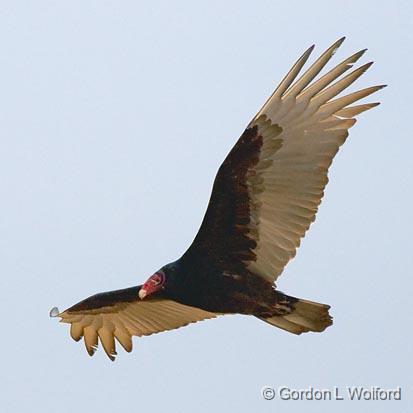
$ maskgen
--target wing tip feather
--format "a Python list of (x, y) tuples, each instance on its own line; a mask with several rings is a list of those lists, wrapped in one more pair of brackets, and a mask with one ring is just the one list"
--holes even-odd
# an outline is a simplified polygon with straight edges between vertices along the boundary
[(341, 46), (346, 39), (346, 36), (343, 36), (340, 38), (335, 42), (333, 44), (329, 49), (333, 49), (332, 54), (332, 56), (336, 53), (337, 49)]

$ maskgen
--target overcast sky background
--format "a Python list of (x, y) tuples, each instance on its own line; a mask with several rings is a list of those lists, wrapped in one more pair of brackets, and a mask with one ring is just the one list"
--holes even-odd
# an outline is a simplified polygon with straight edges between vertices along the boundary
[[(412, 212), (413, 140), (411, 132), (412, 61), (412, 2), (339, 1), (214, 1), (204, 2), (182, 1), (79, 1), (2, 1), (0, 16), (1, 129), (0, 308), (2, 315), (0, 393), (3, 412), (142, 411), (201, 412), (272, 412), (319, 411), (320, 407), (332, 411), (407, 411), (412, 404)], [(133, 354), (120, 353), (114, 364), (100, 351), (91, 359), (82, 344), (70, 340), (68, 327), (47, 316), (55, 304), (62, 310), (91, 294), (138, 284), (164, 264), (179, 257), (193, 239), (203, 216), (217, 168), (244, 128), (297, 57), (314, 42), (317, 55), (344, 34), (348, 37), (334, 59), (335, 64), (359, 49), (370, 48), (362, 63), (373, 60), (377, 63), (356, 83), (358, 88), (388, 82), (389, 87), (366, 100), (383, 102), (379, 107), (362, 115), (335, 160), (323, 204), (297, 255), (279, 280), (279, 288), (290, 294), (331, 304), (335, 324), (322, 334), (290, 335), (250, 317), (229, 316), (135, 341)], [(300, 402), (264, 401), (260, 393), (264, 385), (300, 388), (357, 385), (390, 387), (403, 386), (402, 402)]]

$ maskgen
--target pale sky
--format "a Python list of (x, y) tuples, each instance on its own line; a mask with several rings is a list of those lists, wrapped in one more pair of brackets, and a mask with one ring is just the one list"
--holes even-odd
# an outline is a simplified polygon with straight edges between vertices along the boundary
[[(407, 412), (412, 406), (412, 216), (413, 139), (411, 134), (412, 64), (412, 2), (340, 1), (207, 1), (75, 1), (3, 1), (0, 15), (1, 129), (0, 174), (1, 178), (0, 277), (2, 326), (0, 387), (2, 412), (164, 411), (177, 412), (285, 412), (346, 411)], [(181, 256), (195, 235), (204, 214), (216, 170), (244, 128), (297, 57), (314, 42), (317, 55), (344, 34), (348, 37), (333, 60), (333, 64), (366, 46), (369, 50), (360, 63), (376, 62), (352, 89), (385, 83), (390, 86), (366, 101), (382, 101), (382, 105), (362, 115), (333, 164), (325, 197), (316, 220), (293, 261), (279, 279), (279, 288), (289, 294), (330, 304), (335, 324), (321, 334), (291, 335), (248, 316), (226, 316), (169, 332), (135, 340), (132, 354), (121, 351), (113, 364), (101, 350), (91, 359), (82, 344), (70, 340), (68, 327), (47, 316), (53, 305), (63, 310), (91, 294), (139, 284), (160, 267)], [(402, 400), (390, 402), (326, 402), (263, 400), (260, 389), (265, 385), (301, 388), (363, 385), (390, 388), (402, 386)]]

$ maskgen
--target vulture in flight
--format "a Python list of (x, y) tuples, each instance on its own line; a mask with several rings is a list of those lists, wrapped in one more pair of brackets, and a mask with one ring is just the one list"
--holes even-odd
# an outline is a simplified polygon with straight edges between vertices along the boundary
[(87, 352), (93, 356), (100, 341), (108, 357), (113, 361), (116, 355), (115, 338), (128, 353), (132, 350), (132, 336), (142, 336), (173, 329), (192, 323), (226, 314), (241, 314), (254, 316), (271, 325), (295, 334), (312, 331), (321, 332), (332, 324), (328, 305), (289, 296), (277, 290), (275, 283), (286, 265), (295, 255), (301, 239), (314, 219), (328, 180), (328, 170), (336, 153), (348, 136), (348, 129), (356, 123), (356, 116), (380, 103), (352, 104), (381, 89), (384, 85), (370, 87), (337, 97), (365, 72), (373, 63), (365, 64), (343, 76), (359, 59), (366, 50), (361, 50), (341, 62), (323, 75), (316, 78), (343, 42), (343, 38), (333, 44), (300, 75), (314, 47), (310, 47), (296, 62), (267, 101), (248, 125), (218, 170), (207, 210), (199, 230), (193, 242), (180, 259), (164, 266), (146, 280), (143, 285), (94, 295), (59, 313), (57, 308), (52, 309), (51, 316), (61, 317), (61, 322), (70, 324), (70, 336), (77, 341), (83, 337)]

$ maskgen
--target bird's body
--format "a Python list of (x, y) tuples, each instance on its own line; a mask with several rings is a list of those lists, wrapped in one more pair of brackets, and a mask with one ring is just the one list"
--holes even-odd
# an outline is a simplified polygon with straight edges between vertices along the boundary
[(141, 336), (175, 328), (194, 322), (224, 314), (245, 314), (255, 316), (270, 324), (296, 334), (309, 331), (322, 331), (333, 323), (328, 312), (330, 306), (289, 296), (276, 289), (275, 282), (289, 260), (293, 258), (302, 238), (314, 219), (328, 180), (328, 169), (335, 155), (348, 136), (348, 129), (355, 124), (354, 116), (377, 105), (373, 103), (349, 106), (354, 102), (373, 93), (383, 86), (377, 86), (357, 91), (338, 98), (332, 99), (350, 85), (370, 67), (371, 62), (335, 81), (363, 55), (364, 51), (356, 53), (313, 82), (315, 78), (331, 58), (344, 39), (340, 39), (322, 54), (301, 77), (297, 77), (312, 51), (313, 46), (302, 55), (248, 126), (222, 164), (216, 176), (208, 208), (201, 226), (192, 244), (180, 259), (161, 268), (141, 286), (99, 294), (88, 298), (59, 314), (63, 322), (71, 323), (71, 335), (76, 341), (83, 337), (89, 354), (93, 355), (100, 339), (108, 356), (115, 359), (115, 337), (128, 352), (132, 350), (132, 335)]
[[(271, 283), (255, 276), (247, 271), (242, 275), (236, 274), (226, 274), (217, 268), (211, 267), (204, 276), (205, 283), (197, 282), (198, 278), (193, 276), (193, 269), (192, 265), (187, 265), (179, 260), (162, 268), (166, 275), (168, 282), (165, 286), (164, 294), (168, 298), (179, 302), (186, 305), (196, 306), (210, 312), (219, 313), (235, 313), (255, 315), (259, 315), (270, 312), (275, 306), (277, 302), (277, 293)], [(167, 286), (171, 281), (172, 287)]]

